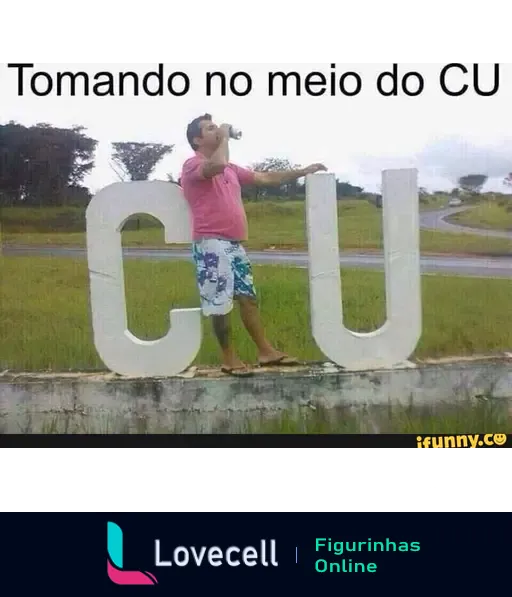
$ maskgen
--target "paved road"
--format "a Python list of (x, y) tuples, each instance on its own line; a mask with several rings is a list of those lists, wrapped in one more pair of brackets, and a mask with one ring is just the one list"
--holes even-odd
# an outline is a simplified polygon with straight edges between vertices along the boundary
[[(467, 277), (502, 278), (512, 278), (512, 258), (505, 257), (501, 258), (460, 257), (452, 256), (423, 256), (421, 260), (422, 272), (426, 274), (434, 274), (461, 275)], [(271, 251), (267, 252), (251, 252), (250, 257), (255, 265), (278, 265), (304, 268), (308, 268), (308, 257), (307, 253)], [(4, 256), (15, 256), (40, 255), (76, 258), (87, 258), (85, 249), (69, 248), (5, 247)], [(342, 253), (340, 257), (340, 263), (343, 268), (352, 269), (383, 270), (383, 256), (378, 254), (350, 253)], [(125, 259), (168, 260), (191, 260), (190, 252), (186, 250), (167, 250), (131, 249), (126, 248), (124, 252)]]
[(509, 238), (512, 242), (512, 231), (506, 231), (478, 229), (452, 224), (446, 221), (448, 217), (474, 208), (463, 207), (461, 208), (450, 208), (439, 211), (427, 212), (422, 212), (420, 218), (421, 229), (434, 230), (442, 232), (447, 232), (459, 234), (469, 234), (479, 236), (502, 238)]
[[(501, 278), (512, 278), (512, 258), (506, 257), (485, 258), (481, 257), (433, 256), (423, 256), (421, 262), (423, 274), (439, 274), (460, 275), (468, 277)], [(457, 233), (467, 233), (480, 236), (489, 236), (512, 239), (512, 232), (475, 229), (454, 225), (446, 222), (445, 218), (472, 208), (463, 207), (461, 208), (452, 208), (431, 212), (422, 212), (420, 216), (421, 228)], [(308, 268), (308, 254), (301, 252), (287, 252), (270, 251), (266, 252), (252, 252), (250, 256), (255, 265), (279, 265), (303, 268)], [(4, 255), (44, 255), (64, 257), (86, 258), (85, 249), (76, 248), (18, 247), (4, 247)], [(185, 250), (181, 251), (177, 250), (125, 249), (124, 254), (126, 259), (173, 260), (190, 260), (190, 253)], [(383, 270), (383, 255), (346, 253), (340, 255), (340, 263), (343, 268), (356, 269)]]

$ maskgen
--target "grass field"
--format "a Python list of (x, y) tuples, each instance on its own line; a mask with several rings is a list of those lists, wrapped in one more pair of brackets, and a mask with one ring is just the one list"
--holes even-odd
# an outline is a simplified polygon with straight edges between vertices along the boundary
[[(84, 211), (77, 208), (33, 210), (10, 208), (2, 210), (2, 242), (11, 245), (59, 246), (86, 247)], [(250, 230), (250, 239), (246, 246), (251, 250), (307, 250), (306, 215), (304, 202), (262, 202), (246, 204)], [(382, 212), (366, 201), (344, 201), (339, 203), (340, 249), (348, 251), (379, 251), (383, 249)], [(512, 254), (512, 247), (509, 239), (491, 238), (421, 230), (421, 249), (423, 253), (486, 255), (497, 255)], [(166, 247), (162, 226), (152, 218), (143, 217), (138, 219), (142, 229), (134, 230), (136, 219), (132, 219), (123, 234), (123, 244), (128, 247)], [(438, 208), (439, 204), (433, 203), (429, 208)]]
[(456, 214), (447, 220), (453, 223), (470, 227), (493, 230), (508, 230), (512, 231), (512, 198), (507, 202), (487, 202), (479, 205), (469, 211)]
[[(1, 314), (0, 321), (0, 369), (31, 371), (52, 371), (106, 369), (98, 358), (93, 344), (89, 308), (87, 262), (66, 259), (2, 257)], [(510, 298), (512, 294), (512, 282), (507, 280), (484, 280), (427, 276), (423, 278), (424, 333), (415, 356), (419, 358), (487, 354), (509, 350), (512, 345), (512, 321), (510, 317)], [(144, 340), (156, 340), (167, 332), (169, 324), (168, 312), (172, 308), (193, 308), (199, 306), (192, 265), (187, 263), (137, 262), (125, 263), (125, 277), (130, 330)], [(262, 310), (270, 338), (279, 348), (307, 361), (324, 360), (311, 335), (307, 271), (273, 267), (256, 267), (256, 280), (260, 293)], [(371, 272), (343, 271), (345, 317), (347, 326), (355, 331), (368, 332), (381, 326), (385, 320), (384, 274)], [(204, 329), (204, 342), (196, 364), (218, 365), (217, 345), (208, 324)], [(241, 357), (249, 362), (255, 362), (256, 353), (236, 317), (235, 334)]]

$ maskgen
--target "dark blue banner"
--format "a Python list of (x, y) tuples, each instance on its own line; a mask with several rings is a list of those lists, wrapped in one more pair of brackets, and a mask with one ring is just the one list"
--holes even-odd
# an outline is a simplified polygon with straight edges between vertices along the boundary
[[(484, 590), (502, 590), (509, 586), (509, 552), (506, 539), (510, 532), (512, 514), (159, 514), (155, 515), (135, 514), (39, 514), (7, 515), (2, 517), (4, 595), (29, 594), (48, 590), (51, 595), (111, 595), (126, 596), (162, 594), (181, 596), (204, 595), (256, 595), (266, 597), (273, 595), (377, 595), (386, 590), (395, 596), (470, 594)], [(330, 491), (327, 480), (318, 493)], [(386, 489), (375, 487), (375, 499)]]

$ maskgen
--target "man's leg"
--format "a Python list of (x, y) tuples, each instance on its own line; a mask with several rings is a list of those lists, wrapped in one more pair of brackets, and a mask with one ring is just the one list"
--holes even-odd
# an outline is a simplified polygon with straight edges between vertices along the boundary
[(200, 293), (203, 313), (206, 317), (211, 317), (215, 335), (222, 352), (223, 366), (224, 371), (243, 374), (248, 372), (247, 367), (237, 356), (232, 343), (231, 314), (233, 307), (234, 279), (230, 256), (226, 252), (226, 245), (225, 241), (207, 240), (200, 243), (194, 243), (194, 258), (196, 263), (198, 284)]
[(235, 279), (234, 288), (234, 292), (235, 298), (239, 304), (241, 316), (244, 326), (258, 349), (259, 357), (259, 361), (260, 365), (277, 364), (288, 365), (297, 364), (297, 360), (275, 349), (266, 337), (257, 300), (256, 290), (255, 290), (252, 266), (242, 246), (239, 251), (234, 261), (234, 275)]
[(232, 341), (231, 314), (221, 316), (212, 316), (212, 320), (214, 332), (222, 351), (223, 361), (223, 370), (230, 371), (243, 371), (247, 369), (247, 367), (238, 357), (234, 349)]

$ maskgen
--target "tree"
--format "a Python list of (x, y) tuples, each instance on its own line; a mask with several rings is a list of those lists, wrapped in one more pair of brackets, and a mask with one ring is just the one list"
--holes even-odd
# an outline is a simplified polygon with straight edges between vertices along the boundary
[(355, 198), (360, 197), (365, 190), (361, 187), (354, 186), (347, 182), (342, 182), (337, 180), (336, 184), (337, 190), (337, 199), (344, 198)]
[[(252, 196), (256, 199), (261, 199), (262, 197), (269, 196), (283, 198), (296, 198), (299, 192), (299, 188), (298, 181), (294, 181), (289, 184), (256, 188), (252, 189)], [(252, 165), (252, 170), (259, 172), (282, 172), (296, 169), (300, 169), (300, 166), (294, 165), (287, 159), (275, 158), (271, 157), (265, 159), (261, 162)]]
[(65, 205), (70, 196), (69, 190), (80, 188), (81, 182), (94, 166), (94, 154), (98, 142), (84, 135), (85, 128), (78, 126), (67, 129), (56, 128), (46, 123), (40, 123), (29, 128), (12, 121), (5, 125), (0, 125), (0, 199), (3, 205)]
[(505, 186), (510, 187), (512, 190), (512, 172), (508, 174), (508, 175), (504, 180), (504, 182)]
[(488, 176), (479, 174), (471, 174), (463, 177), (459, 179), (459, 185), (461, 189), (468, 193), (473, 194), (480, 194), (483, 188), (488, 180)]
[(174, 150), (174, 146), (157, 144), (153, 144), (130, 142), (118, 142), (113, 144), (113, 153), (112, 157), (115, 165), (125, 174), (130, 181), (147, 181), (158, 164), (163, 158)]
[(429, 194), (428, 190), (424, 187), (420, 187), (419, 190), (419, 197), (420, 203), (427, 204), (428, 204), (429, 200)]

